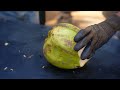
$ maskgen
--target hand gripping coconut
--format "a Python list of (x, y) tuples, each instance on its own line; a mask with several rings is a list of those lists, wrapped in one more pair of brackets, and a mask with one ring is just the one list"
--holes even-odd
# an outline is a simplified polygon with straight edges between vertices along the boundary
[(79, 51), (78, 52), (74, 50), (74, 47), (76, 43), (74, 42), (74, 38), (77, 33), (80, 29), (77, 27), (71, 24), (65, 23), (61, 23), (55, 26), (49, 31), (48, 36), (45, 40), (43, 48), (43, 52), (45, 57), (48, 62), (54, 66), (59, 67), (57, 68), (68, 69), (74, 69), (82, 67), (87, 63), (89, 59), (83, 60), (80, 59), (80, 55), (83, 49), (82, 49)]

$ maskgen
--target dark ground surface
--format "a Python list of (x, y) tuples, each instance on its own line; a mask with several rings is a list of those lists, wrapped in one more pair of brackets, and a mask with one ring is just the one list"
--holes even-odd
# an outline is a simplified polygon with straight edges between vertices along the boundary
[[(86, 64), (84, 68), (73, 70), (64, 70), (57, 68), (53, 66), (48, 63), (47, 62), (43, 55), (42, 49), (43, 47), (44, 40), (47, 35), (47, 33), (49, 29), (50, 28), (46, 26), (42, 26), (31, 24), (27, 24), (19, 22), (7, 21), (0, 21), (0, 78), (3, 79), (120, 79), (120, 40), (113, 38), (105, 45), (100, 49), (97, 52), (93, 58)], [(8, 43), (7, 47), (3, 44)]]

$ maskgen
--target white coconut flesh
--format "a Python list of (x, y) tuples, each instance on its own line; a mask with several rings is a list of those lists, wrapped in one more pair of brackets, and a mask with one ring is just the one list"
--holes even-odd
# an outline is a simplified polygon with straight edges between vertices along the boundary
[[(83, 67), (89, 60), (90, 59), (86, 59), (84, 60), (80, 59), (79, 61), (80, 65), (80, 67)], [(78, 51), (78, 56), (80, 57), (81, 54), (84, 48), (82, 48), (82, 49)]]

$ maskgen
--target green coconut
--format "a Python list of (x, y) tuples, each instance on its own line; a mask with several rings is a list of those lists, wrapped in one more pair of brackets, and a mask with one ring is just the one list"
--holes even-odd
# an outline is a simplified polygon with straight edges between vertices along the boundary
[(82, 60), (80, 59), (80, 55), (83, 49), (82, 49), (79, 51), (78, 52), (74, 50), (74, 47), (76, 43), (74, 42), (74, 38), (77, 33), (79, 32), (80, 28), (77, 27), (71, 24), (67, 23), (61, 23), (55, 26), (49, 31), (48, 36), (45, 40), (43, 48), (43, 52), (46, 59), (49, 63), (59, 68), (66, 69), (74, 69), (82, 67), (87, 63), (88, 59), (84, 60)]

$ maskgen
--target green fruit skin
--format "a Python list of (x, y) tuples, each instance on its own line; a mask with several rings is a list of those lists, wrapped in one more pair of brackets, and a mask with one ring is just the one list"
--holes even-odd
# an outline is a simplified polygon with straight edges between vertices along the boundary
[(74, 46), (76, 43), (74, 42), (74, 38), (77, 33), (80, 29), (76, 27), (71, 24), (65, 23), (61, 23), (59, 24), (54, 27), (49, 31), (48, 36), (45, 41), (43, 48), (43, 51), (44, 55), (48, 62), (55, 66), (59, 68), (66, 69), (72, 69), (79, 68), (80, 66), (80, 62), (79, 64), (80, 58), (78, 55), (78, 52), (74, 51)]

